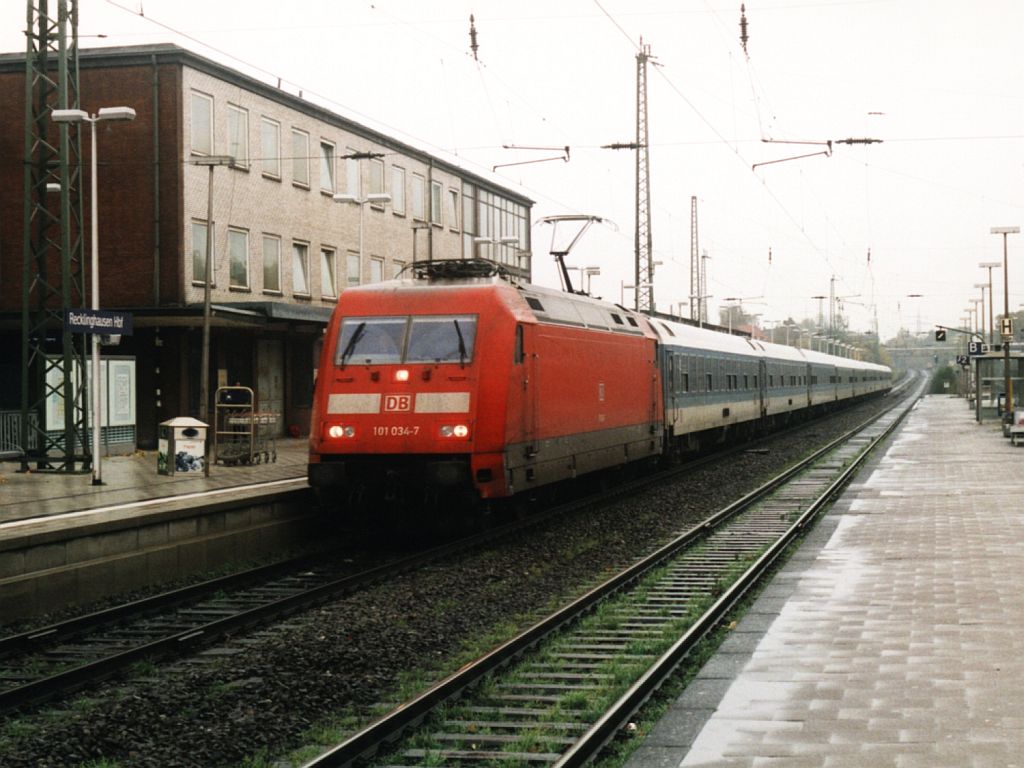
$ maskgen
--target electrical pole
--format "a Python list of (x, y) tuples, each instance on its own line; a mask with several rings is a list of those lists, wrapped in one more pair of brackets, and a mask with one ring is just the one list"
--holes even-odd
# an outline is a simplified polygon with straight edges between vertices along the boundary
[[(21, 341), (21, 419), (19, 441), (22, 452), (21, 471), (28, 471), (30, 459), (37, 462), (36, 471), (77, 472), (91, 469), (85, 384), (86, 359), (84, 334), (75, 334), (63, 328), (68, 309), (85, 307), (80, 135), (76, 124), (59, 124), (57, 146), (53, 144), (50, 114), (53, 109), (78, 109), (79, 103), (77, 36), (77, 0), (27, 0), (25, 81), (24, 194)], [(54, 217), (48, 195), (59, 201), (59, 215)]]
[(698, 241), (697, 196), (691, 196), (691, 234), (690, 289), (690, 320), (699, 320), (701, 307), (700, 303), (702, 299), (700, 265), (700, 258)]
[(644, 45), (641, 38), (637, 62), (636, 167), (636, 199), (635, 268), (636, 286), (635, 297), (637, 310), (653, 312), (655, 307), (653, 282), (654, 274), (650, 212), (650, 182), (648, 136), (647, 83), (647, 62), (651, 57), (649, 44)]

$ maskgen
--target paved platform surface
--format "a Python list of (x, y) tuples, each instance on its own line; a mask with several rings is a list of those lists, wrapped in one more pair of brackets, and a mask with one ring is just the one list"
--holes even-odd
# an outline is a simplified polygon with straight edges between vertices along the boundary
[(632, 758), (627, 768), (681, 766), (877, 768), (883, 766), (943, 768), (1024, 766), (1024, 449), (1011, 446), (993, 422), (977, 426), (962, 399), (931, 395), (920, 402), (881, 457), (875, 459), (818, 526)]
[(91, 474), (58, 474), (46, 472), (19, 472), (20, 464), (16, 462), (0, 462), (0, 526), (15, 521), (170, 497), (219, 489), (238, 488), (262, 482), (306, 477), (308, 457), (308, 438), (282, 438), (277, 440), (277, 458), (275, 462), (247, 465), (225, 466), (221, 464), (211, 465), (209, 478), (199, 473), (178, 474), (171, 476), (157, 475), (157, 451), (138, 451), (130, 455), (106, 457), (101, 462), (102, 486), (93, 486)]

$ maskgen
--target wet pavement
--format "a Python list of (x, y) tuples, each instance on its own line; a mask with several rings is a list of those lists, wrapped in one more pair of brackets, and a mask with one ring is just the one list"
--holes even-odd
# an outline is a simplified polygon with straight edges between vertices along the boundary
[(1024, 556), (1024, 448), (1012, 447), (993, 422), (977, 426), (963, 400), (933, 395), (922, 400), (881, 456), (873, 459), (757, 601), (628, 763), (628, 768), (672, 766), (905, 767), (1024, 766)]
[(0, 462), (0, 526), (17, 521), (79, 511), (93, 511), (130, 503), (224, 489), (238, 489), (257, 483), (293, 480), (306, 477), (308, 458), (308, 438), (283, 438), (276, 441), (276, 462), (229, 466), (217, 464), (211, 466), (209, 478), (200, 473), (180, 473), (170, 476), (157, 474), (157, 451), (138, 451), (130, 455), (105, 457), (100, 465), (103, 485), (93, 486), (91, 474), (60, 474), (48, 472), (20, 472), (20, 462)]

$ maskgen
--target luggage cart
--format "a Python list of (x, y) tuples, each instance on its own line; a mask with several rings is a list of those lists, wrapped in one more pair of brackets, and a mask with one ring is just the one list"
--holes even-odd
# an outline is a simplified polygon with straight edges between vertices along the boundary
[(247, 387), (231, 386), (218, 388), (215, 395), (216, 427), (214, 433), (214, 463), (219, 462), (227, 466), (276, 462), (276, 428), (280, 414), (269, 412), (258, 412), (253, 410), (253, 390)]
[(252, 414), (253, 392), (251, 388), (235, 386), (217, 388), (215, 395), (215, 418), (213, 464), (220, 463), (228, 466), (252, 463), (253, 451), (253, 435)]

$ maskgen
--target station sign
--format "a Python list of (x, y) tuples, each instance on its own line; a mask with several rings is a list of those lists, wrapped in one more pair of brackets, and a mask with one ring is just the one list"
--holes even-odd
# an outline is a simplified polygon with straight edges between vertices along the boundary
[(1001, 318), (1001, 334), (1004, 341), (1010, 341), (1013, 337), (1013, 322), (1012, 318)]
[(130, 312), (84, 309), (71, 309), (66, 312), (64, 322), (65, 329), (71, 333), (98, 334), (111, 336), (132, 335), (133, 329), (133, 317)]
[(970, 365), (970, 359), (968, 355), (956, 355), (956, 363), (963, 367), (966, 367)]
[(968, 354), (972, 356), (986, 354), (988, 351), (988, 345), (980, 341), (972, 341), (974, 340), (968, 342)]

